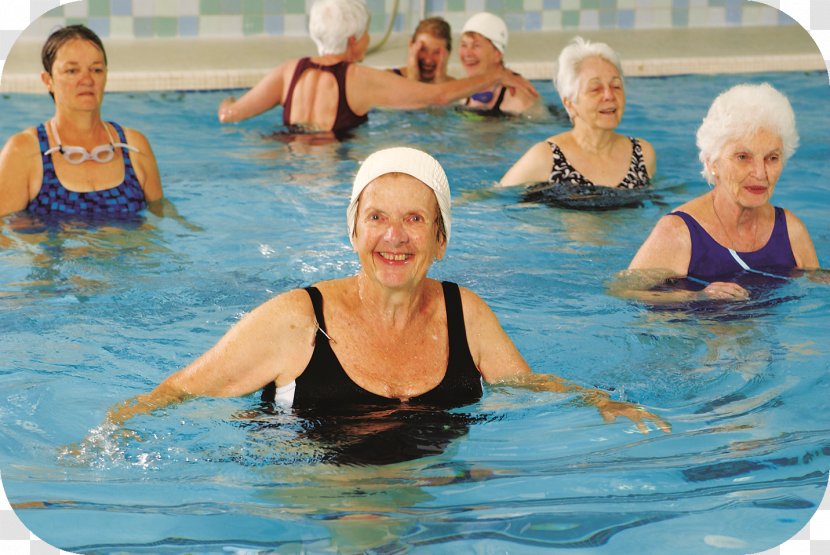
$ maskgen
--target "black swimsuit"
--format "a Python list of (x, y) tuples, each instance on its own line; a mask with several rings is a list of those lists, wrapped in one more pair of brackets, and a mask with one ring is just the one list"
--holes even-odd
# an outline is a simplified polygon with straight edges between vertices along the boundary
[[(555, 143), (548, 142), (551, 148), (553, 159), (551, 173), (548, 179), (548, 183), (553, 184), (561, 183), (579, 187), (584, 186), (595, 187), (596, 185), (585, 177), (568, 162), (564, 154)], [(628, 171), (625, 178), (615, 187), (619, 188), (632, 189), (646, 187), (651, 183), (645, 163), (642, 148), (638, 140), (633, 137), (628, 137), (632, 144), (632, 155)]]
[[(352, 406), (401, 406), (401, 400), (384, 397), (368, 391), (358, 385), (348, 376), (331, 348), (327, 335), (323, 312), (323, 297), (316, 287), (307, 287), (306, 290), (311, 298), (319, 328), (316, 334), (314, 352), (306, 368), (296, 380), (293, 408)], [(467, 341), (459, 288), (456, 283), (442, 282), (446, 308), (449, 346), (449, 358), (446, 372), (441, 382), (433, 389), (421, 395), (412, 398), (406, 403), (449, 408), (474, 403), (480, 399), (483, 392), (480, 373), (472, 358)], [(262, 401), (274, 402), (276, 388), (274, 383), (270, 383), (262, 390)]]

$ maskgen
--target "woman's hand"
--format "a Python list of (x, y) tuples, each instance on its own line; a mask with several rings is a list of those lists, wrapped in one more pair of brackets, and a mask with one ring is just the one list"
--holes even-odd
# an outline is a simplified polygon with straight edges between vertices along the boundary
[(618, 417), (622, 416), (627, 418), (634, 422), (640, 432), (646, 434), (650, 431), (645, 421), (653, 421), (659, 429), (666, 433), (671, 433), (671, 425), (663, 419), (656, 415), (647, 411), (641, 406), (631, 403), (619, 401), (614, 401), (609, 398), (607, 393), (597, 390), (589, 390), (582, 394), (585, 401), (596, 406), (600, 414), (606, 423), (614, 422)]
[(233, 116), (233, 111), (232, 107), (236, 100), (235, 98), (231, 96), (224, 99), (220, 104), (217, 113), (220, 123), (231, 123), (236, 121)]
[(535, 98), (540, 96), (538, 92), (530, 81), (506, 68), (502, 67), (500, 70), (499, 79), (499, 84), (509, 89), (511, 94), (515, 95), (518, 89)]
[(712, 282), (703, 289), (702, 294), (705, 298), (731, 301), (741, 301), (749, 299), (749, 292), (738, 284), (729, 282)]

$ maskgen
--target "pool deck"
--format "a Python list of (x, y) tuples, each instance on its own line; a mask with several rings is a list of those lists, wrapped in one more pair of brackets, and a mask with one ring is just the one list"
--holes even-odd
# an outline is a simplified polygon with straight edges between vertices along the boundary
[[(826, 63), (810, 34), (797, 24), (772, 27), (709, 28), (639, 30), (557, 31), (511, 34), (506, 58), (508, 67), (531, 79), (550, 79), (557, 53), (577, 34), (589, 39), (607, 42), (621, 54), (625, 74), (629, 76), (648, 76), (699, 73), (725, 73), (827, 70)], [(220, 89), (251, 87), (271, 69), (284, 60), (314, 54), (316, 50), (311, 40), (305, 37), (277, 37), (259, 36), (250, 38), (106, 40), (110, 71), (108, 91)], [(39, 78), (42, 37), (34, 40), (23, 34), (9, 53), (0, 82), (1, 92), (43, 92), (44, 88)], [(368, 54), (364, 62), (372, 67), (387, 68), (402, 65), (406, 58), (408, 35), (393, 34), (379, 50)], [(449, 66), (450, 75), (463, 76), (455, 51)], [(372, 36), (373, 44), (381, 38)]]

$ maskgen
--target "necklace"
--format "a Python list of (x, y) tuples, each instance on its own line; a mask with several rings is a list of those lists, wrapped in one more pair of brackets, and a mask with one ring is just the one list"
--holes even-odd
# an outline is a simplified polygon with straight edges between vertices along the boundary
[[(726, 226), (717, 211), (715, 204), (715, 198), (712, 194), (712, 205), (713, 211), (730, 244), (730, 250), (738, 250), (736, 242), (732, 238)], [(755, 229), (753, 235), (753, 241), (750, 249), (742, 252), (751, 252), (757, 244), (757, 238), (758, 224), (756, 219), (755, 225)]]

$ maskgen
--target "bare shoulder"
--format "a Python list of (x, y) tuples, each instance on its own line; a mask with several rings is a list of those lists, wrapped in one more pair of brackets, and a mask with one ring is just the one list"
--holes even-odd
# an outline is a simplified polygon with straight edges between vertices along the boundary
[(471, 290), (463, 286), (459, 286), (463, 312), (465, 317), (465, 323), (468, 327), (482, 323), (481, 317), (494, 314), (488, 304), (477, 294)]
[(12, 135), (5, 144), (4, 149), (16, 155), (24, 154), (31, 154), (35, 152), (39, 153), (39, 142), (36, 129), (33, 127)]

